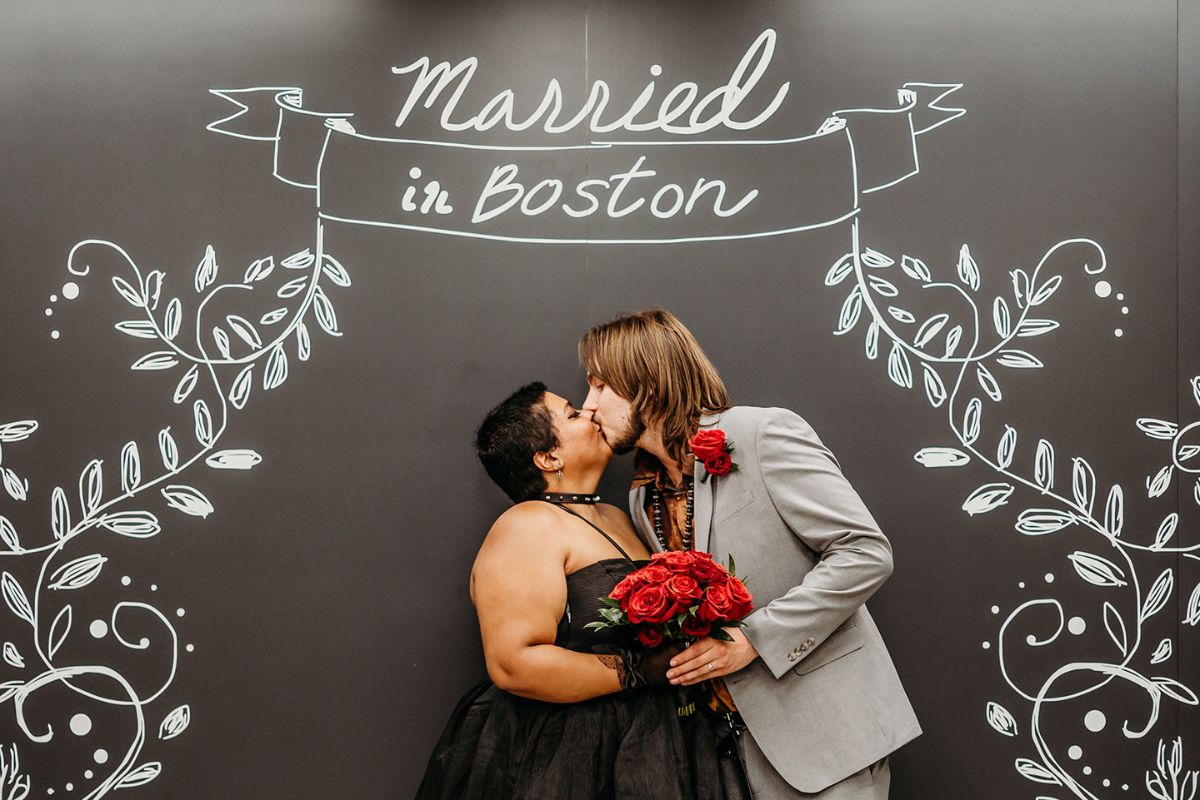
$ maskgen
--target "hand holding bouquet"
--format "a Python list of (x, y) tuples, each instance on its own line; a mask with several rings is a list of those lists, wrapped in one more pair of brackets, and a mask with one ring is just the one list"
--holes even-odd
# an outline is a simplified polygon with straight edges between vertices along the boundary
[(654, 648), (666, 642), (687, 642), (706, 635), (726, 642), (733, 639), (722, 629), (742, 625), (740, 620), (753, 609), (753, 598), (742, 581), (733, 575), (734, 565), (731, 555), (728, 569), (703, 551), (670, 551), (655, 554), (649, 564), (632, 572), (616, 585), (609, 596), (600, 600), (605, 606), (599, 610), (604, 621), (591, 623), (584, 627), (599, 629), (628, 625), (635, 626), (639, 640), (646, 648)]

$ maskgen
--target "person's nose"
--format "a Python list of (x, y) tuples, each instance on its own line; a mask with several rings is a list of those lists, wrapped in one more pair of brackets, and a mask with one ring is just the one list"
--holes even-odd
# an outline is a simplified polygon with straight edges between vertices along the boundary
[(598, 409), (598, 404), (599, 394), (595, 388), (590, 388), (581, 408), (581, 410), (592, 414), (593, 416)]

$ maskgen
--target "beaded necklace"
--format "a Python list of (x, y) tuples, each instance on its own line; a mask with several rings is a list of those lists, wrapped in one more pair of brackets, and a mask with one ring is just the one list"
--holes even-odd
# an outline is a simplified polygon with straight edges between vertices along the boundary
[[(686, 497), (685, 529), (681, 533), (681, 539), (683, 550), (693, 550), (694, 534), (694, 481), (688, 483)], [(663, 550), (667, 552), (669, 548), (663, 528), (662, 513), (662, 491), (656, 487), (652, 489), (652, 505), (654, 532)]]

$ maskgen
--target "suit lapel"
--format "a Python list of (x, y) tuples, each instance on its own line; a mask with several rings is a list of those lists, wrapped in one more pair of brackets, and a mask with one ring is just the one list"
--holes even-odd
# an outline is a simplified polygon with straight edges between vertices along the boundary
[(646, 487), (640, 487), (630, 492), (630, 508), (631, 516), (637, 531), (651, 553), (662, 552), (662, 547), (654, 533), (650, 522), (645, 510), (646, 492)]
[(703, 462), (697, 459), (693, 468), (694, 488), (694, 512), (695, 550), (708, 552), (711, 525), (713, 514), (713, 479), (703, 480), (706, 474)]
[[(696, 458), (693, 466), (694, 494), (694, 510), (695, 550), (709, 552), (710, 535), (713, 516), (715, 480), (707, 475), (703, 462)], [(703, 415), (700, 421), (700, 429), (714, 426), (719, 420), (719, 415)]]

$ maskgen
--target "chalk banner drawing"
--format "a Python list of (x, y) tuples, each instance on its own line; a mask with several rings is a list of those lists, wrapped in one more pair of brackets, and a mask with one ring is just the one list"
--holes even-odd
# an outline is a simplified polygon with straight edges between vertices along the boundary
[[(563, 87), (553, 78), (529, 115), (519, 119), (513, 90), (501, 90), (472, 117), (457, 108), (479, 65), (476, 58), (433, 64), (427, 56), (391, 71), (413, 79), (395, 125), (402, 128), (415, 109), (441, 103), (439, 127), (459, 139), (499, 128), (514, 134), (537, 129), (540, 136), (566, 136), (562, 145), (484, 144), (375, 135), (357, 131), (346, 112), (324, 113), (304, 108), (302, 88), (260, 87), (210, 90), (237, 108), (209, 125), (208, 130), (237, 138), (272, 143), (273, 175), (283, 182), (313, 191), (320, 220), (469, 238), (540, 244), (657, 244), (744, 239), (796, 233), (845, 223), (859, 215), (861, 196), (888, 188), (920, 173), (918, 138), (966, 113), (941, 103), (962, 84), (909, 82), (897, 91), (898, 104), (891, 108), (850, 108), (832, 112), (813, 133), (781, 139), (754, 139), (747, 133), (768, 121), (786, 98), (791, 82), (780, 83), (764, 107), (751, 107), (750, 95), (771, 63), (777, 34), (768, 28), (750, 46), (726, 82), (700, 97), (700, 86), (687, 80), (676, 84), (650, 112), (658, 88), (652, 79), (625, 111), (608, 109), (612, 94), (605, 80), (595, 80), (572, 117), (563, 120)], [(666, 133), (674, 138), (625, 140), (620, 136)], [(549, 168), (558, 175), (529, 182)], [(661, 65), (650, 66), (651, 77), (661, 77)], [(719, 127), (729, 136), (708, 134)]]
[[(65, 297), (79, 297), (80, 283), (95, 280), (129, 304), (132, 318), (115, 323), (116, 332), (146, 341), (149, 351), (130, 366), (132, 370), (180, 374), (167, 407), (190, 407), (192, 430), (148, 430), (148, 442), (128, 441), (114, 460), (120, 482), (105, 479), (105, 458), (93, 458), (80, 471), (77, 490), (56, 485), (48, 494), (47, 524), (36, 531), (20, 531), (9, 518), (0, 514), (0, 586), (7, 609), (17, 618), (18, 631), (5, 625), (2, 656), (7, 665), (26, 677), (0, 682), (0, 705), (12, 701), (17, 724), (29, 743), (44, 745), (90, 734), (101, 739), (86, 768), (73, 773), (60, 763), (38, 778), (22, 770), (19, 742), (0, 748), (0, 800), (23, 800), (35, 785), (40, 796), (58, 794), (90, 799), (151, 782), (162, 772), (162, 762), (141, 757), (149, 734), (164, 742), (185, 733), (193, 713), (188, 703), (163, 713), (156, 702), (174, 681), (180, 657), (179, 636), (170, 616), (149, 602), (120, 601), (106, 611), (90, 610), (85, 589), (106, 571), (105, 544), (112, 536), (152, 541), (170, 525), (152, 507), (165, 505), (170, 512), (207, 518), (215, 507), (199, 486), (202, 468), (248, 471), (264, 459), (254, 450), (224, 446), (230, 418), (247, 405), (257, 385), (263, 392), (277, 389), (288, 379), (290, 363), (308, 361), (312, 350), (309, 323), (330, 336), (341, 336), (326, 285), (351, 286), (350, 276), (337, 259), (323, 250), (323, 233), (318, 227), (315, 245), (282, 258), (266, 255), (226, 282), (214, 249), (207, 247), (187, 288), (172, 289), (163, 270), (144, 272), (122, 246), (96, 238), (77, 243), (68, 255)], [(0, 475), (10, 501), (22, 504), (31, 498), (30, 481), (17, 472), (12, 457), (39, 430), (37, 419), (0, 423), (0, 446), (5, 449)], [(150, 660), (129, 667), (64, 660), (71, 638), (90, 637), (114, 641), (120, 649)], [(77, 704), (66, 731), (29, 717), (25, 706), (32, 696), (50, 687), (69, 690)], [(253, 322), (236, 313), (211, 314), (210, 303), (249, 293), (275, 295), (267, 304), (277, 306)], [(134, 688), (158, 662), (166, 665), (165, 672), (149, 692)], [(162, 637), (128, 636), (129, 628), (154, 626)], [(107, 724), (113, 708), (129, 717), (124, 725)], [(195, 312), (188, 311), (182, 296), (196, 292)], [(20, 567), (37, 578), (22, 584)], [(98, 267), (112, 263), (111, 275)]]
[[(929, 405), (943, 414), (953, 443), (921, 448), (914, 459), (926, 468), (958, 468), (975, 461), (994, 473), (994, 481), (975, 488), (963, 501), (962, 510), (973, 517), (1021, 502), (1014, 530), (1029, 537), (1079, 532), (1090, 544), (1067, 557), (1076, 579), (1111, 592), (1096, 614), (1110, 641), (1111, 658), (1068, 660), (1035, 686), (1012, 663), (1022, 646), (1067, 645), (1089, 625), (1083, 616), (1066, 617), (1061, 600), (1049, 596), (1020, 603), (1002, 620), (996, 638), (995, 656), (1004, 681), (1027, 706), (1022, 722), (1000, 702), (987, 702), (985, 721), (1001, 736), (1028, 738), (1033, 752), (1014, 761), (1015, 770), (1029, 781), (1092, 800), (1102, 788), (1130, 792), (1130, 784), (1095, 774), (1078, 743), (1064, 747), (1048, 741), (1041, 723), (1054, 706), (1075, 702), (1086, 730), (1096, 734), (1110, 725), (1097, 693), (1114, 681), (1137, 691), (1146, 701), (1145, 720), (1125, 720), (1119, 729), (1127, 739), (1145, 738), (1156, 726), (1164, 702), (1196, 706), (1196, 691), (1166, 674), (1176, 646), (1169, 637), (1152, 645), (1144, 639), (1146, 622), (1178, 606), (1176, 573), (1171, 563), (1177, 559), (1200, 560), (1200, 544), (1179, 544), (1177, 511), (1164, 514), (1151, 541), (1141, 525), (1125, 524), (1125, 488), (1099, 479), (1085, 457), (1071, 458), (1069, 488), (1056, 490), (1056, 448), (1047, 438), (1038, 439), (1029, 471), (1014, 462), (1019, 432), (1007, 423), (985, 435), (985, 401), (997, 408), (1004, 402), (1002, 386), (1005, 370), (1040, 370), (1045, 364), (1025, 347), (1061, 327), (1046, 311), (1064, 282), (1063, 267), (1079, 265), (1100, 298), (1113, 292), (1109, 281), (1092, 277), (1106, 270), (1106, 255), (1099, 244), (1087, 238), (1061, 240), (1046, 252), (1032, 271), (1013, 268), (990, 303), (981, 295), (984, 274), (965, 243), (957, 253), (955, 280), (939, 280), (923, 260), (906, 254), (897, 258), (861, 244), (856, 220), (851, 251), (829, 267), (824, 284), (850, 288), (840, 309), (835, 336), (863, 330), (865, 357), (885, 362), (889, 380), (908, 390), (921, 383)], [(1164, 497), (1175, 478), (1200, 476), (1200, 444), (1194, 442), (1200, 422), (1180, 423), (1146, 417), (1135, 420), (1137, 430), (1171, 448), (1166, 463), (1144, 482), (1149, 499)], [(1144, 773), (1145, 790), (1156, 800), (1194, 800), (1199, 772), (1183, 768), (1181, 738), (1160, 739), (1156, 767)], [(1179, 631), (1190, 633), (1200, 622), (1200, 589), (1197, 585), (1186, 599)], [(922, 318), (911, 313), (917, 293), (948, 298), (945, 309)], [(1190, 380), (1195, 401), (1200, 406), (1200, 378)], [(1200, 478), (1195, 478), (1191, 494), (1200, 505)], [(1041, 634), (1018, 635), (1023, 623)], [(1054, 573), (1046, 573), (1045, 584), (1053, 586)], [(1036, 627), (1049, 618), (1048, 632)]]

